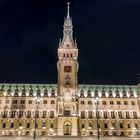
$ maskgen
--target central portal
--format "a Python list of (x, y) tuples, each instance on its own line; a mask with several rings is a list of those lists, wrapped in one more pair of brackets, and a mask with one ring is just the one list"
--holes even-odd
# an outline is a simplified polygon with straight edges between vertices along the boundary
[(64, 132), (64, 135), (71, 135), (71, 127), (72, 129), (71, 123), (67, 121), (67, 122), (64, 123), (64, 130), (63, 128)]

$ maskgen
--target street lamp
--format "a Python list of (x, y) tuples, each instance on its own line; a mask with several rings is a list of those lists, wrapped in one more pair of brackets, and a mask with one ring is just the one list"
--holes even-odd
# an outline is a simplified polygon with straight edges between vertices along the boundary
[(99, 124), (98, 120), (99, 118), (98, 111), (98, 107), (100, 98), (97, 96), (95, 99), (96, 111), (96, 117), (97, 129), (97, 138), (100, 139), (99, 128)]
[(35, 118), (34, 124), (34, 128), (33, 139), (36, 139), (36, 133), (37, 119), (37, 112), (39, 104), (42, 99), (42, 98), (37, 96), (34, 98), (35, 102), (35, 111), (34, 120)]

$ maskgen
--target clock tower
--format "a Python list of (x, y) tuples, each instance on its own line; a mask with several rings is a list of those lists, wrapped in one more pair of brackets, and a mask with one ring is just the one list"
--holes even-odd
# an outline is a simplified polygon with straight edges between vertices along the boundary
[[(78, 56), (78, 52), (77, 45), (76, 41), (73, 40), (73, 29), (72, 20), (70, 17), (69, 8), (69, 4), (68, 2), (67, 12), (67, 16), (64, 20), (63, 33), (63, 38), (61, 42), (61, 39), (59, 43), (58, 54), (57, 70), (58, 72), (58, 116), (62, 119), (63, 117), (63, 126), (60, 125), (59, 122), (61, 120), (58, 120), (58, 127), (62, 126), (60, 129), (64, 131), (63, 132), (59, 132), (58, 135), (77, 135), (77, 132), (73, 132), (76, 130), (77, 126), (74, 126), (78, 123), (74, 124), (73, 125), (73, 121), (71, 121), (67, 118), (72, 117), (73, 117), (74, 120), (77, 121), (77, 101), (76, 97), (77, 87), (77, 82), (78, 62), (77, 63)], [(66, 125), (70, 125), (69, 127), (65, 127), (64, 125), (66, 122)]]

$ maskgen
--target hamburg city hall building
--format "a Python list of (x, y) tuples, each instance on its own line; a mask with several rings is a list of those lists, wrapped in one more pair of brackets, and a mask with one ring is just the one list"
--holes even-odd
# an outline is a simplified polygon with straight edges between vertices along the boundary
[(101, 136), (131, 136), (140, 135), (140, 85), (83, 85), (79, 85), (77, 75), (79, 70), (78, 55), (78, 50), (76, 41), (74, 41), (73, 36), (73, 29), (72, 20), (69, 13), (69, 3), (67, 10), (67, 15), (64, 21), (63, 32), (63, 36), (62, 40), (60, 40), (58, 48), (58, 59), (57, 63), (58, 79), (57, 84), (22, 84), (0, 83), (0, 136), (6, 136), (10, 135), (19, 136), (62, 136), (66, 135), (75, 136), (97, 136), (98, 134)]

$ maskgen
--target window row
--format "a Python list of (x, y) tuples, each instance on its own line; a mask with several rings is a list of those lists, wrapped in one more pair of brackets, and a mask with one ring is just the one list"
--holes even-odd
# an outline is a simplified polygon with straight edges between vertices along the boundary
[[(136, 105), (136, 102), (135, 101), (131, 101), (130, 103), (127, 101), (102, 101), (102, 105)], [(92, 105), (93, 104), (97, 104), (93, 101), (88, 101), (87, 104)], [(81, 103), (83, 105), (87, 102), (83, 100), (79, 103)], [(99, 102), (100, 104), (100, 101)]]
[[(9, 124), (11, 125), (9, 125), (4, 122), (2, 125), (2, 128), (20, 128), (24, 126), (22, 125), (24, 124), (20, 123), (18, 125), (17, 127), (16, 123), (12, 122)], [(24, 128), (33, 128), (34, 126), (35, 125), (29, 122), (27, 123), (26, 124)], [(47, 126), (46, 122), (42, 122), (41, 125), (42, 128), (47, 127)], [(48, 127), (50, 128), (54, 128), (54, 123), (50, 123)], [(36, 128), (39, 128), (39, 126), (37, 122), (36, 124)]]
[(97, 114), (96, 112), (88, 111), (89, 112), (84, 111), (81, 111), (81, 118), (83, 118), (87, 117), (91, 118), (95, 117), (108, 119), (109, 118), (115, 119), (118, 118), (124, 118), (128, 119), (133, 118), (137, 119), (138, 118), (137, 113), (136, 111), (130, 112), (128, 111), (124, 112), (120, 111), (116, 112), (115, 111), (107, 112), (108, 111), (100, 112), (98, 110)]
[[(125, 127), (129, 128), (139, 128), (138, 123), (133, 123), (135, 124), (129, 123), (128, 122), (127, 126), (123, 126), (125, 125), (123, 123), (119, 123), (118, 126), (120, 128), (125, 128), (123, 127), (127, 128)], [(117, 124), (116, 123), (112, 123), (110, 128), (109, 123), (104, 123), (104, 128), (108, 128), (113, 129), (117, 128)], [(90, 122), (88, 125), (89, 128), (93, 128), (93, 124)], [(85, 124), (81, 124), (81, 128), (85, 128), (87, 126)], [(98, 124), (99, 126), (99, 128), (101, 128), (100, 124)]]
[(7, 111), (3, 111), (5, 112), (1, 112), (1, 117), (5, 118), (10, 117), (12, 118), (17, 117), (21, 118), (22, 117), (27, 117), (28, 118), (35, 117), (39, 118), (38, 117), (46, 118), (47, 117), (54, 118), (55, 116), (54, 111), (50, 111), (48, 115), (47, 113), (49, 112), (45, 111), (41, 112), (38, 111), (34, 112), (30, 111), (24, 112), (26, 111), (21, 111), (17, 112), (19, 111), (13, 111), (9, 112)]
[[(99, 92), (100, 91), (96, 90), (95, 89), (93, 97), (96, 97), (100, 95), (100, 98), (101, 97), (105, 98), (108, 97), (112, 98), (115, 97), (119, 97), (117, 98), (122, 97), (126, 98), (129, 97), (135, 97), (134, 94), (134, 93), (131, 89), (127, 94), (126, 90), (124, 90), (121, 92), (118, 90), (117, 89), (114, 93), (112, 90), (110, 90), (106, 92), (105, 90), (101, 91), (101, 94), (99, 94)], [(83, 91), (85, 90), (81, 90), (80, 93), (80, 97), (92, 97), (92, 93), (91, 90), (89, 90), (86, 92)], [(86, 93), (87, 96), (85, 96)]]
[[(12, 100), (12, 102), (11, 100), (12, 104), (25, 104), (27, 101), (27, 100)], [(4, 101), (0, 100), (0, 104), (3, 104), (1, 103), (5, 102), (5, 104), (10, 104), (10, 100), (6, 100)], [(33, 100), (29, 100), (28, 99), (28, 104), (34, 104), (32, 103), (36, 101)], [(41, 103), (46, 104), (48, 103), (48, 100), (43, 100), (39, 103), (43, 102)], [(50, 103), (51, 104), (55, 104), (55, 100), (51, 100)]]

